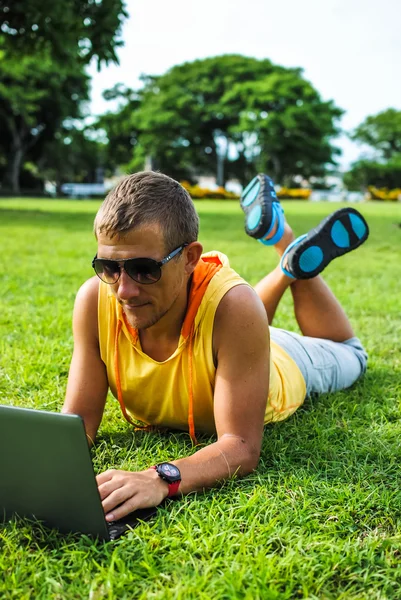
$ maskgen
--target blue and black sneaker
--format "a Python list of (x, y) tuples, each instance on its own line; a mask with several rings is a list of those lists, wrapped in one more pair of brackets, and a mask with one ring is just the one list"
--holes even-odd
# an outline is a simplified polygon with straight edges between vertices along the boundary
[[(285, 221), (283, 209), (277, 197), (272, 179), (266, 175), (262, 174), (258, 174), (247, 186), (243, 191), (240, 198), (240, 205), (245, 214), (245, 230), (248, 235), (256, 239), (266, 245), (273, 245), (280, 241), (283, 235)], [(274, 235), (268, 239), (264, 239), (272, 233), (274, 231)]]
[(338, 210), (327, 217), (315, 228), (304, 235), (299, 237), (287, 247), (281, 259), (281, 269), (288, 276), (295, 279), (310, 279), (322, 272), (332, 260), (357, 248), (368, 238), (369, 228), (363, 216), (356, 210), (350, 207), (346, 207)]

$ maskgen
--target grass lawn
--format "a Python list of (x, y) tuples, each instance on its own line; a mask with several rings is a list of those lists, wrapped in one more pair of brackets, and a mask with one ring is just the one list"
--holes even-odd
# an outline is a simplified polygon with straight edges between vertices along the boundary
[[(191, 599), (374, 599), (401, 598), (401, 500), (400, 481), (401, 319), (400, 268), (401, 204), (370, 203), (358, 206), (370, 224), (371, 236), (364, 246), (330, 265), (325, 277), (343, 303), (370, 356), (368, 374), (350, 390), (306, 401), (303, 407), (286, 422), (266, 427), (260, 465), (252, 475), (203, 494), (190, 495), (161, 509), (153, 520), (146, 522), (115, 543), (102, 543), (81, 535), (60, 535), (23, 520), (0, 527), (0, 598), (9, 599)], [(0, 403), (58, 411), (62, 405), (72, 347), (71, 318), (74, 296), (80, 284), (92, 275), (91, 262), (97, 248), (91, 230), (98, 201), (0, 200)], [(110, 398), (93, 456), (96, 471), (108, 468), (143, 469), (158, 461), (182, 457), (192, 452), (189, 435), (133, 432), (120, 415), (117, 401)], [(253, 284), (276, 264), (275, 252), (244, 236), (242, 214), (236, 202), (201, 201), (196, 204), (201, 217), (201, 238), (206, 250), (218, 249), (229, 255), (232, 266)], [(340, 205), (324, 203), (286, 202), (283, 207), (297, 235), (304, 232)], [(277, 315), (275, 325), (296, 330), (289, 294)], [(202, 445), (213, 440), (200, 437)]]

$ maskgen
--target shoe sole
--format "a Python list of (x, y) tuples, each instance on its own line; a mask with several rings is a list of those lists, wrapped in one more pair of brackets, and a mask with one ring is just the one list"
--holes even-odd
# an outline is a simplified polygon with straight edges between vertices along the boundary
[(355, 209), (347, 207), (339, 210), (326, 218), (315, 228), (305, 235), (299, 244), (295, 244), (283, 258), (287, 258), (287, 264), (285, 268), (295, 279), (310, 279), (322, 272), (332, 260), (345, 254), (359, 247), (367, 238), (369, 234), (369, 227), (362, 215)]
[(248, 235), (256, 239), (260, 239), (267, 235), (272, 225), (273, 216), (273, 211), (272, 202), (278, 202), (272, 179), (264, 174), (258, 174), (248, 185), (244, 190), (240, 198), (240, 205), (245, 214), (245, 230)]

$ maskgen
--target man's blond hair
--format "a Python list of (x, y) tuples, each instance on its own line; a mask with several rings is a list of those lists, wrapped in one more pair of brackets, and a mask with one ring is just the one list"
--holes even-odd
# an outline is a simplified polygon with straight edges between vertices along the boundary
[(96, 216), (94, 224), (94, 231), (97, 238), (99, 233), (104, 233), (110, 237), (119, 236), (142, 225), (159, 224), (163, 232), (166, 251), (170, 252), (184, 243), (190, 243), (197, 240), (199, 227), (199, 219), (192, 200), (187, 191), (175, 180), (161, 173), (147, 171), (133, 174), (126, 177), (107, 195)]

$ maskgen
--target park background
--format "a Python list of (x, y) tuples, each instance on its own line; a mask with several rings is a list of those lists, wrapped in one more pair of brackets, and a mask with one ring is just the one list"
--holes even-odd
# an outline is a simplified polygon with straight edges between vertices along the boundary
[(114, 0), (61, 1), (55, 7), (50, 0), (3, 0), (0, 9), (0, 195), (69, 192), (66, 183), (94, 183), (112, 185), (125, 173), (152, 167), (193, 185), (203, 178), (220, 186), (233, 179), (237, 184), (236, 191), (257, 171), (268, 171), (278, 184), (286, 187), (349, 190), (365, 193), (369, 187), (394, 189), (388, 198), (398, 200), (401, 186), (401, 83), (397, 73), (401, 52), (398, 24), (401, 10), (397, 0), (385, 0), (381, 3), (343, 0), (271, 3), (259, 0), (192, 3), (177, 0), (172, 3)]
[[(92, 1), (15, 0), (1, 3), (0, 66), (0, 403), (58, 411), (62, 405), (72, 348), (71, 317), (76, 289), (92, 274), (90, 264), (97, 247), (91, 228), (101, 198), (75, 201), (61, 192), (64, 184), (92, 184), (152, 165), (196, 186), (200, 177), (246, 180), (258, 169), (267, 169), (282, 187), (294, 190), (343, 185), (364, 195), (371, 185), (382, 199), (357, 204), (370, 226), (370, 239), (358, 250), (331, 264), (325, 277), (345, 307), (369, 354), (369, 368), (365, 377), (348, 391), (309, 400), (289, 421), (267, 427), (259, 467), (252, 475), (203, 494), (194, 494), (174, 502), (113, 545), (74, 534), (62, 536), (22, 519), (0, 527), (0, 597), (17, 599), (212, 598), (273, 598), (398, 599), (401, 582), (401, 493), (399, 488), (401, 371), (399, 274), (401, 206), (397, 199), (400, 185), (401, 109), (399, 6), (397, 2), (283, 2), (279, 4), (251, 1), (209, 3)], [(187, 434), (133, 432), (121, 417), (116, 401), (110, 398), (93, 456), (96, 472), (111, 467), (137, 469), (194, 452)], [(275, 264), (275, 254), (246, 236), (238, 201), (203, 198), (195, 201), (201, 220), (201, 238), (206, 250), (219, 249), (229, 256), (232, 266), (253, 285)], [(283, 206), (296, 234), (301, 234), (343, 203), (283, 199)], [(289, 297), (285, 297), (274, 324), (291, 329), (296, 328)], [(60, 199), (47, 197), (46, 182), (52, 182)], [(214, 440), (202, 435), (201, 445)]]

